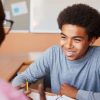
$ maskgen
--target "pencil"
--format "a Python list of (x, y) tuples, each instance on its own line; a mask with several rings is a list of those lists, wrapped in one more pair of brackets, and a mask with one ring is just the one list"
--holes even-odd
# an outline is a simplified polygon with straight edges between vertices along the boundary
[(29, 89), (28, 84), (28, 80), (26, 80), (26, 91), (28, 92)]

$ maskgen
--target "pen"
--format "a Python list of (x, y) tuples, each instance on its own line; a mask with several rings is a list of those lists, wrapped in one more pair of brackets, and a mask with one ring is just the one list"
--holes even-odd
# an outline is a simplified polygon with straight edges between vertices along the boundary
[(29, 89), (28, 84), (28, 80), (26, 80), (26, 91), (28, 92)]

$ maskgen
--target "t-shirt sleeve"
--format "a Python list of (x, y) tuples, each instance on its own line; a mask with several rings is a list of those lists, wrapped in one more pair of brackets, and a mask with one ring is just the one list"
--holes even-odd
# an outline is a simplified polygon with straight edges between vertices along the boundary
[(20, 85), (20, 84), (25, 82), (26, 80), (26, 79), (31, 83), (39, 79), (40, 78), (42, 78), (47, 72), (48, 74), (48, 70), (49, 72), (51, 65), (52, 67), (52, 60), (53, 62), (52, 55), (53, 57), (52, 48), (50, 48), (44, 52), (40, 58), (39, 58), (33, 63), (23, 72), (17, 76), (16, 76), (12, 82), (13, 87), (14, 86), (16, 86)]
[(79, 90), (76, 97), (76, 100), (100, 100), (100, 93), (98, 92), (93, 92), (89, 91)]

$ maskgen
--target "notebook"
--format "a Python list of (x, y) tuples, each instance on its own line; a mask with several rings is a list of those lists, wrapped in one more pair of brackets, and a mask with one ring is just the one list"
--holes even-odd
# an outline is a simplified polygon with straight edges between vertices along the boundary
[[(64, 95), (63, 96), (53, 95), (46, 95), (46, 100), (76, 100), (74, 99), (73, 99)], [(29, 96), (34, 100), (40, 100), (40, 96), (39, 93), (36, 92), (32, 92)]]

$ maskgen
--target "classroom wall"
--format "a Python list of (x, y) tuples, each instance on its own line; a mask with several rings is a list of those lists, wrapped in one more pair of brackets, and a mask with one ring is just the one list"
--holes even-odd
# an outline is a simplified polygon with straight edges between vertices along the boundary
[[(3, 1), (5, 12), (10, 12), (5, 14), (9, 15), (7, 17), (8, 20), (10, 18), (11, 19), (15, 22), (13, 26), (12, 30), (22, 31), (39, 32), (59, 32), (58, 26), (57, 23), (57, 17), (60, 12), (61, 11), (66, 7), (75, 3), (84, 3), (89, 5), (99, 10), (97, 11), (100, 11), (100, 0), (95, 0), (97, 1), (93, 0), (3, 0)], [(19, 12), (21, 11), (19, 10), (18, 10), (18, 8), (21, 9), (21, 6), (23, 10), (24, 9), (21, 14), (15, 15), (17, 14), (12, 11)], [(22, 5), (20, 6), (21, 3), (24, 3), (24, 6)], [(17, 8), (17, 9), (17, 11), (13, 9), (15, 8), (13, 7)], [(25, 11), (26, 11), (26, 13), (22, 13)], [(24, 7), (26, 8), (26, 10), (23, 8)], [(51, 15), (52, 12), (52, 17)], [(16, 5), (17, 3), (17, 7)], [(19, 7), (18, 5), (19, 3)]]
[[(35, 52), (39, 52), (43, 51), (52, 45), (57, 44), (59, 44), (59, 34), (51, 34), (47, 33), (49, 34), (46, 33), (42, 34), (44, 33), (40, 34), (42, 33), (38, 34), (28, 33), (29, 34), (25, 33), (16, 33), (18, 34), (14, 33), (9, 33), (11, 34), (7, 35), (5, 41), (4, 41), (2, 46), (1, 44), (0, 53), (0, 54), (7, 53), (22, 53)], [(100, 45), (100, 39), (98, 39), (95, 43), (95, 45)]]
[(0, 49), (0, 54), (3, 53), (21, 53), (34, 52), (38, 52), (43, 51), (49, 47), (54, 44), (58, 44), (59, 36), (58, 34), (48, 34), (50, 33), (46, 34), (46, 33), (43, 34), (39, 33), (41, 34), (37, 33), (39, 34), (27, 33), (9, 33), (11, 34), (7, 35), (5, 40)]
[[(27, 31), (29, 30), (30, 22), (29, 23), (30, 14), (30, 0), (3, 0), (4, 2), (3, 3), (5, 12), (8, 12), (9, 14), (7, 17), (8, 20), (10, 16), (10, 19), (14, 21), (13, 27), (12, 30), (24, 31), (22, 30)], [(21, 2), (25, 2), (27, 9), (27, 13), (22, 14), (18, 15), (17, 16), (13, 15), (12, 10), (12, 5), (18, 3), (23, 3)], [(8, 16), (9, 16), (9, 17), (8, 18)], [(7, 26), (8, 26), (8, 25), (7, 24)]]
[[(59, 44), (59, 35), (57, 34), (50, 33), (52, 34), (43, 33), (44, 31), (42, 33), (38, 34), (28, 33), (22, 33), (12, 32), (8, 35), (7, 35), (5, 40), (3, 44), (0, 49), (0, 54), (7, 53), (21, 53), (34, 52), (38, 52), (43, 51), (52, 45), (57, 44)], [(11, 19), (15, 21), (14, 26), (13, 28), (19, 31), (24, 30), (26, 30), (31, 31), (29, 30), (30, 22), (34, 23), (30, 20), (32, 19), (29, 19), (31, 15), (34, 10), (33, 8), (35, 7), (33, 7), (34, 3), (33, 5), (30, 5), (30, 1), (33, 1), (33, 0), (3, 0), (4, 1), (4, 5), (5, 11), (9, 11), (10, 13), (10, 15)], [(99, 7), (100, 2), (99, 0), (94, 3), (96, 1), (92, 0), (88, 0), (84, 1), (80, 0), (69, 0), (71, 1), (66, 0), (66, 3), (65, 0), (62, 0), (61, 3), (57, 0), (53, 1), (55, 0), (34, 0), (34, 1), (38, 1), (37, 3), (37, 5), (39, 1), (42, 1), (43, 3), (42, 7), (43, 7), (44, 10), (46, 15), (47, 15), (45, 19), (44, 17), (43, 23), (45, 22), (47, 23), (45, 27), (47, 27), (51, 28), (52, 27), (48, 25), (51, 25), (55, 29), (53, 25), (54, 19), (53, 21), (53, 16), (48, 20), (49, 16), (48, 11), (49, 9), (49, 13), (50, 11), (54, 11), (51, 13), (55, 16), (54, 18), (57, 18), (55, 14), (56, 14), (56, 10), (58, 12), (66, 6), (70, 5), (70, 4), (79, 2), (83, 2), (87, 4), (89, 4), (94, 7), (100, 11), (100, 5)], [(13, 16), (11, 6), (15, 3), (20, 2), (25, 1), (28, 9), (28, 13), (17, 16)], [(97, 40), (95, 44), (98, 45), (100, 45), (100, 39), (98, 40)], [(48, 8), (54, 7), (55, 9), (55, 5), (57, 4), (57, 6), (55, 10), (50, 9)], [(30, 14), (30, 10), (31, 6), (33, 10), (31, 10), (31, 12)], [(34, 18), (32, 17), (33, 19), (31, 20), (34, 20)], [(54, 31), (50, 29), (50, 30), (54, 32)], [(49, 21), (51, 22), (49, 23), (48, 21)], [(44, 25), (42, 24), (41, 24), (42, 26)], [(45, 9), (46, 7), (47, 9)], [(41, 8), (40, 10), (42, 10)], [(35, 11), (37, 11), (36, 9)], [(39, 31), (41, 32), (41, 30)], [(48, 30), (47, 32), (49, 32)], [(59, 3), (56, 3), (57, 2)], [(36, 2), (35, 4), (36, 5)], [(38, 16), (38, 13), (37, 14)], [(45, 15), (44, 16), (45, 18)], [(47, 18), (47, 21), (46, 19)], [(39, 27), (38, 28), (39, 30)], [(58, 30), (58, 27), (57, 28)]]

